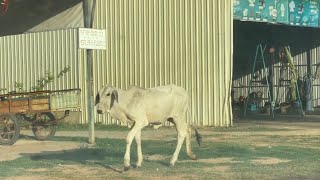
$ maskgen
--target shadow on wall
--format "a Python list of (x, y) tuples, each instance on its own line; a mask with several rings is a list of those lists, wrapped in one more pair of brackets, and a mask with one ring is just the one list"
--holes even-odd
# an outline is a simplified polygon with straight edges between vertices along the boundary
[(81, 0), (58, 0), (60, 1), (54, 0), (9, 0), (9, 7), (7, 11), (5, 16), (0, 16), (0, 36), (13, 35), (17, 34), (21, 34), (52, 17), (82, 2)]
[[(251, 65), (253, 61), (256, 52), (256, 48), (258, 44), (268, 44), (268, 48), (272, 45), (279, 46), (285, 46), (289, 45), (291, 49), (292, 56), (294, 56), (307, 52), (316, 47), (320, 47), (320, 28), (301, 27), (282, 25), (277, 25), (264, 23), (248, 22), (243, 22), (236, 20), (234, 22), (234, 55), (233, 59), (234, 65), (234, 79), (238, 79), (251, 73), (252, 67)], [(307, 59), (302, 59), (306, 65), (307, 63)]]

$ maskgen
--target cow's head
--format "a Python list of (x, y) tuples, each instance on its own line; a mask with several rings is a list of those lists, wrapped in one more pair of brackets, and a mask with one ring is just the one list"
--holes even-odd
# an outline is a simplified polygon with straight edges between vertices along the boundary
[(118, 102), (118, 92), (114, 87), (110, 86), (106, 86), (100, 89), (98, 94), (96, 95), (95, 104), (97, 111), (97, 113), (102, 114), (108, 112), (113, 106), (114, 105), (114, 101)]

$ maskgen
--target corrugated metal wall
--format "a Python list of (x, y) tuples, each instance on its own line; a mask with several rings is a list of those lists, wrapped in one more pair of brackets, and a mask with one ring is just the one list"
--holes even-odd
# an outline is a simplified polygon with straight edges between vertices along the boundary
[[(13, 91), (19, 91), (14, 86), (14, 82), (23, 83), (23, 91), (32, 91), (32, 88), (37, 85), (36, 81), (42, 77), (45, 77), (46, 72), (50, 72), (52, 75), (56, 75), (66, 67), (70, 67), (70, 71), (59, 78), (55, 77), (54, 81), (47, 86), (44, 90), (56, 90), (75, 89), (79, 88), (82, 89), (81, 99), (82, 103), (82, 109), (85, 109), (85, 96), (84, 92), (85, 86), (85, 74), (84, 74), (86, 63), (86, 57), (85, 50), (81, 49), (78, 49), (78, 29), (69, 29), (65, 30), (61, 30), (33, 33), (29, 33), (11, 36), (0, 37), (0, 89), (7, 89), (1, 91), (0, 94), (4, 94)], [(78, 122), (86, 122), (86, 118), (78, 119)], [(82, 110), (82, 117), (85, 117), (85, 112)]]
[(82, 51), (77, 49), (77, 36), (78, 32), (77, 29), (70, 29), (68, 30), (63, 30), (43, 32), (0, 37), (0, 71), (1, 75), (0, 84), (0, 88), (6, 88), (7, 90), (0, 93), (5, 93), (16, 90), (13, 83), (18, 82), (23, 84), (23, 90), (28, 91), (32, 90), (32, 87), (36, 85), (36, 80), (43, 76), (44, 78), (46, 72), (50, 72), (54, 75), (56, 75), (67, 66), (69, 66), (71, 70), (59, 79), (55, 78), (53, 82), (48, 85), (47, 89), (52, 90), (56, 90), (80, 88), (82, 82), (80, 76), (81, 74), (79, 70), (83, 58), (77, 54)]
[[(192, 110), (196, 118), (194, 124), (206, 126), (232, 126), (231, 100), (230, 96), (232, 72), (232, 49), (233, 45), (232, 36), (232, 0), (109, 0), (97, 0), (94, 28), (107, 30), (107, 51), (94, 51), (94, 91), (97, 92), (103, 85), (108, 84), (122, 88), (126, 88), (130, 85), (136, 85), (148, 88), (173, 83), (183, 87), (190, 93)], [(110, 117), (98, 115), (97, 121), (109, 124), (114, 122)]]
[(313, 81), (313, 107), (315, 107), (319, 108), (320, 106), (320, 66), (319, 68), (320, 62), (320, 47), (316, 48), (312, 48), (310, 51), (310, 55), (312, 67), (311, 72), (314, 76), (315, 79)]
[[(232, 126), (231, 100), (230, 96), (232, 72), (232, 49), (233, 45), (232, 36), (232, 0), (214, 0), (98, 0), (95, 17), (94, 28), (106, 29), (107, 35), (107, 51), (94, 50), (93, 64), (94, 92), (107, 83), (122, 88), (126, 88), (130, 85), (138, 85), (147, 88), (174, 83), (183, 87), (190, 93), (192, 112), (196, 118), (192, 122), (197, 125), (210, 126)], [(44, 76), (46, 71), (56, 74), (63, 68), (67, 66), (71, 66), (71, 72), (51, 84), (48, 89), (52, 90), (78, 88), (85, 89), (86, 54), (84, 50), (77, 49), (77, 29), (72, 29), (8, 36), (0, 38), (0, 50), (1, 76), (0, 87), (8, 88), (6, 92), (14, 90), (13, 82), (21, 82), (25, 85), (24, 89), (29, 90), (36, 84), (37, 77)], [(108, 124), (118, 123), (109, 117), (96, 115), (96, 121)], [(84, 90), (82, 100), (85, 108)], [(82, 118), (82, 123), (87, 122), (87, 118)], [(84, 110), (81, 117), (87, 117)]]

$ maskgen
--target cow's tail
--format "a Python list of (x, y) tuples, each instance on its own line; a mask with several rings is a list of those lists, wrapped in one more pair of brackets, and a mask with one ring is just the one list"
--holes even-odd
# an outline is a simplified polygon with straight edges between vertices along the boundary
[(199, 134), (197, 129), (193, 127), (195, 131), (195, 134), (197, 142), (200, 147), (202, 140), (202, 138), (200, 134)]
[(196, 140), (199, 146), (200, 146), (201, 142), (202, 142), (202, 138), (197, 129), (192, 121), (193, 118), (194, 120), (193, 116), (190, 111), (190, 107), (188, 107), (187, 110), (188, 113), (190, 118), (190, 121), (192, 125), (189, 125), (195, 130), (195, 134)]

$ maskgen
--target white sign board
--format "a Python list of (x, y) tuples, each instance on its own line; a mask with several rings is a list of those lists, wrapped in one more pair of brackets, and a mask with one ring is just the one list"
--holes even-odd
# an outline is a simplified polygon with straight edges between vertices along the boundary
[(94, 29), (86, 28), (79, 28), (79, 48), (84, 49), (98, 49), (105, 50), (106, 48), (106, 34), (105, 30)]

